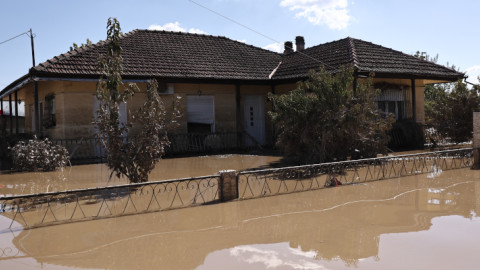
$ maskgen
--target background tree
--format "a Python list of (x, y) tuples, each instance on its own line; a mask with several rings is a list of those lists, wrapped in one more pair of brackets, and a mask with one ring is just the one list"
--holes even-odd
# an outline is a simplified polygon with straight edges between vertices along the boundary
[(377, 109), (374, 100), (376, 93), (371, 87), (371, 78), (364, 82), (358, 82), (356, 90), (353, 90), (353, 68), (342, 67), (341, 71), (335, 75), (331, 75), (322, 67), (319, 72), (310, 71), (307, 80), (299, 83), (296, 89), (286, 94), (280, 96), (268, 94), (273, 103), (273, 110), (269, 113), (279, 133), (277, 142), (277, 146), (290, 158), (302, 163), (309, 163), (326, 162), (345, 159), (349, 156), (353, 158), (367, 157), (386, 152), (386, 145), (389, 139), (387, 132), (391, 127), (394, 120), (393, 115), (385, 116)]
[(427, 87), (425, 96), (426, 104), (426, 109), (427, 123), (435, 128), (443, 137), (447, 137), (456, 143), (468, 141), (472, 139), (473, 125), (473, 111), (480, 111), (480, 102), (479, 87), (468, 88), (466, 84), (461, 81), (448, 84), (430, 86), (427, 93)]
[(76, 49), (84, 47), (90, 45), (92, 45), (92, 41), (88, 38), (86, 39), (86, 43), (82, 43), (79, 47), (79, 45), (75, 43), (72, 44), (72, 46), (70, 46), (70, 51), (72, 51)]
[[(425, 110), (426, 124), (434, 128), (436, 132), (445, 138), (449, 138), (453, 142), (457, 143), (471, 140), (473, 129), (473, 112), (480, 109), (479, 87), (475, 86), (468, 88), (466, 83), (459, 81), (451, 83), (435, 84), (425, 85)], [(431, 57), (425, 53), (421, 53), (417, 51), (414, 55), (415, 56), (428, 61), (438, 62), (438, 55)], [(459, 71), (455, 65), (447, 63), (447, 67)], [(435, 140), (432, 136), (429, 140)], [(434, 144), (438, 143), (433, 141)]]
[[(119, 105), (123, 102), (127, 102), (139, 88), (134, 84), (124, 85), (122, 81), (122, 62), (120, 41), (121, 29), (118, 20), (110, 18), (107, 24), (107, 54), (100, 59), (100, 67), (103, 73), (97, 86), (97, 96), (100, 105), (97, 114), (96, 124), (98, 129), (98, 135), (107, 150), (107, 165), (117, 176), (124, 175), (133, 183), (148, 181), (148, 175), (154, 168), (157, 161), (162, 157), (169, 142), (166, 131), (177, 126), (176, 118), (180, 115), (178, 109), (178, 98), (174, 99), (171, 110), (167, 110), (157, 91), (157, 82), (154, 80), (147, 85), (146, 100), (142, 107), (132, 119), (136, 120), (133, 125), (121, 125)], [(130, 127), (138, 125), (140, 131), (135, 138), (125, 139)]]

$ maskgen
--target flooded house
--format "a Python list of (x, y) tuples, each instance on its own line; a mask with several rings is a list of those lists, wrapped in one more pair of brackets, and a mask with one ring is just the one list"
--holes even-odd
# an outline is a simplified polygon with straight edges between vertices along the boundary
[[(304, 37), (295, 38), (295, 50), (292, 42), (285, 42), (285, 53), (277, 53), (220, 36), (149, 30), (134, 30), (121, 36), (124, 82), (136, 83), (141, 89), (145, 89), (147, 81), (155, 78), (159, 83), (159, 92), (167, 101), (180, 95), (182, 116), (179, 127), (174, 134), (205, 134), (203, 143), (212, 145), (239, 140), (240, 136), (222, 137), (221, 134), (245, 134), (242, 144), (271, 145), (274, 141), (274, 130), (267, 113), (272, 107), (267, 98), (267, 93), (282, 94), (296, 88), (296, 83), (304, 79), (310, 69), (317, 69), (322, 65), (330, 72), (335, 73), (343, 65), (353, 65), (355, 80), (366, 79), (371, 72), (375, 73), (374, 86), (383, 90), (376, 100), (378, 108), (386, 112), (394, 113), (398, 121), (409, 119), (421, 125), (425, 123), (424, 108), (424, 87), (428, 84), (450, 82), (463, 78), (464, 74), (443, 66), (382, 46), (350, 37), (306, 48)], [(30, 69), (28, 73), (1, 90), (0, 101), (25, 102), (25, 131), (39, 134), (55, 139), (74, 139), (95, 137), (94, 120), (98, 104), (95, 94), (98, 81), (101, 74), (98, 67), (99, 56), (105, 53), (106, 43), (102, 42), (75, 49), (55, 57)], [(122, 122), (128, 123), (132, 115), (143, 103), (146, 94), (140, 92), (120, 107)], [(207, 134), (217, 134), (212, 138)]]

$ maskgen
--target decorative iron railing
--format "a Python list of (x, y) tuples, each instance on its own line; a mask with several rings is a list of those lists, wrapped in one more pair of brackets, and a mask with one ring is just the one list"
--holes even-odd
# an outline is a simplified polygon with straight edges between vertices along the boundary
[(102, 218), (112, 217), (180, 208), (214, 202), (219, 199), (218, 184), (219, 176), (206, 176), (201, 177), (116, 186), (78, 190), (73, 190), (57, 192), (6, 197), (0, 197), (0, 213), (11, 220), (10, 229), (20, 226), (24, 228), (30, 228), (56, 224)]
[(89, 138), (71, 139), (53, 139), (52, 142), (53, 144), (60, 145), (64, 147), (69, 151), (70, 157), (72, 161), (102, 161), (106, 156), (106, 152), (99, 139), (94, 137), (87, 137)]
[[(248, 138), (244, 133), (200, 133), (178, 134), (172, 134), (168, 136), (171, 143), (166, 149), (166, 155), (201, 153), (203, 154), (210, 153), (215, 153), (241, 149), (254, 148), (253, 144), (249, 143)], [(52, 139), (53, 144), (57, 144), (65, 147), (71, 155), (71, 160), (75, 162), (104, 161), (106, 157), (106, 152), (100, 140), (94, 137), (73, 139)]]
[(233, 183), (223, 177), (230, 172), (222, 172), (218, 175), (116, 186), (36, 194), (0, 197), (0, 214), (10, 219), (10, 224), (0, 229), (30, 228), (63, 223), (159, 211), (205, 204), (219, 201), (226, 197), (246, 199), (319, 189), (332, 186), (351, 184), (429, 173), (436, 174), (442, 171), (470, 167), (473, 163), (473, 148), (461, 149), (406, 155), (338, 162), (253, 171), (233, 172)]
[(239, 199), (247, 199), (296, 192), (318, 189), (332, 186), (359, 183), (414, 175), (428, 173), (438, 173), (444, 170), (456, 169), (470, 167), (473, 163), (473, 148), (467, 149), (451, 150), (408, 155), (396, 156), (319, 164), (254, 171), (247, 171), (238, 173), (238, 189)]

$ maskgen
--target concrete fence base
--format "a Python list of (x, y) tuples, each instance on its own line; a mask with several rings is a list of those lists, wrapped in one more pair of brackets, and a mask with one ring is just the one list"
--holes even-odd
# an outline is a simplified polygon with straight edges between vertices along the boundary
[(223, 170), (219, 172), (220, 176), (220, 180), (219, 187), (220, 196), (219, 196), (221, 201), (229, 201), (234, 200), (238, 198), (238, 191), (237, 172), (234, 170)]

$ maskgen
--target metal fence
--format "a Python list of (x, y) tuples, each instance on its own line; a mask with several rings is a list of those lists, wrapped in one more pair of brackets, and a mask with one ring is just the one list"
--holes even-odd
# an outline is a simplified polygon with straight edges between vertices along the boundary
[(53, 139), (52, 142), (55, 145), (60, 145), (66, 148), (69, 154), (72, 161), (102, 161), (106, 156), (106, 152), (99, 139), (94, 137), (89, 138), (71, 139)]
[[(159, 211), (217, 202), (223, 198), (225, 186), (222, 175), (213, 175), (201, 177), (97, 188), (5, 197), (0, 197), (0, 214), (10, 219), (11, 223), (0, 230), (16, 228), (31, 228), (49, 225), (102, 218)], [(462, 149), (358, 160), (262, 170), (239, 172), (233, 175), (233, 182), (236, 187), (233, 198), (246, 199), (319, 189), (332, 186), (351, 184), (429, 173), (437, 174), (441, 171), (471, 167), (473, 163), (473, 148)]]
[(57, 192), (6, 197), (0, 197), (0, 213), (9, 218), (11, 222), (8, 228), (12, 229), (17, 227), (28, 228), (93, 219), (151, 212), (180, 208), (214, 202), (219, 199), (219, 176), (207, 176), (201, 177), (127, 185)]
[(329, 163), (272, 169), (256, 171), (247, 171), (238, 173), (238, 189), (239, 199), (247, 199), (296, 192), (319, 189), (332, 186), (359, 183), (429, 173), (438, 173), (444, 170), (458, 169), (462, 168), (471, 167), (473, 163), (473, 148), (467, 149), (451, 150), (408, 155), (396, 156)]
[[(228, 151), (232, 150), (251, 149), (255, 147), (253, 143), (248, 143), (248, 137), (243, 133), (232, 132), (232, 133), (202, 133), (172, 134), (168, 136), (171, 143), (165, 150), (167, 155), (204, 153), (215, 153)], [(71, 160), (74, 162), (104, 161), (106, 157), (106, 152), (100, 140), (94, 137), (73, 139), (53, 139), (51, 143), (63, 146), (67, 149), (71, 156)]]

